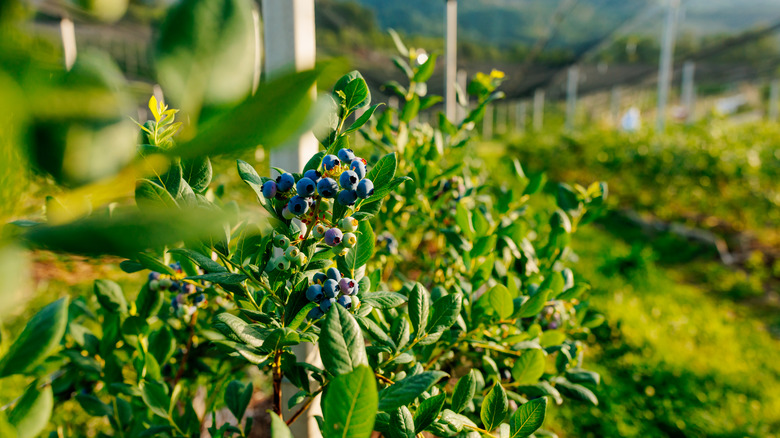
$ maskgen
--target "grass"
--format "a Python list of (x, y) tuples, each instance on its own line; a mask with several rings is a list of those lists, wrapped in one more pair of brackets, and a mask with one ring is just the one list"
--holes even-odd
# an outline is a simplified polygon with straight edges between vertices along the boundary
[(686, 266), (660, 267), (653, 261), (655, 254), (650, 247), (640, 243), (635, 247), (601, 228), (583, 228), (573, 244), (580, 259), (577, 269), (595, 286), (590, 298), (592, 306), (606, 314), (608, 323), (594, 331), (593, 347), (585, 357), (586, 367), (600, 371), (603, 379), (601, 386), (595, 388), (601, 404), (594, 408), (570, 402), (553, 411), (551, 423), (564, 436), (600, 437), (621, 436), (661, 437), (666, 436), (721, 437), (753, 436), (773, 437), (780, 427), (780, 343), (770, 336), (763, 321), (754, 317), (749, 308), (739, 306), (718, 294), (713, 294), (707, 284), (687, 284)]

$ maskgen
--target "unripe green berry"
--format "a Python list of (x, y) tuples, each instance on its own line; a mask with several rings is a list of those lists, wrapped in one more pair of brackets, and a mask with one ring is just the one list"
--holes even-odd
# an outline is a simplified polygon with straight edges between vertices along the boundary
[(357, 242), (357, 238), (355, 234), (350, 232), (345, 234), (344, 233), (342, 240), (342, 245), (347, 248), (351, 248), (355, 246)]
[(299, 267), (303, 266), (307, 262), (307, 258), (303, 253), (299, 252), (297, 254), (291, 261), (294, 266)]
[(274, 246), (284, 249), (285, 249), (290, 245), (290, 241), (288, 237), (284, 235), (280, 234), (274, 238)]
[(350, 249), (349, 247), (341, 246), (337, 249), (339, 249), (339, 251), (338, 255), (343, 257), (347, 255), (348, 254)]
[(297, 247), (293, 246), (289, 246), (285, 251), (285, 257), (291, 261), (295, 259), (300, 254), (300, 250)]
[(323, 224), (319, 223), (313, 228), (312, 233), (316, 239), (320, 239), (323, 238), (328, 228), (323, 225)]
[(285, 257), (281, 256), (274, 258), (274, 265), (275, 269), (281, 270), (284, 271), (289, 269), (291, 264), (289, 259)]
[(358, 226), (358, 222), (355, 218), (351, 217), (346, 217), (341, 220), (341, 226), (340, 228), (345, 232), (351, 232), (357, 230)]

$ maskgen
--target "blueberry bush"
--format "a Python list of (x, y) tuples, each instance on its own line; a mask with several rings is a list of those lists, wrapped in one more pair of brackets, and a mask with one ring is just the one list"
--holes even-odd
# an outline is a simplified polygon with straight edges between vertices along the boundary
[[(599, 383), (599, 375), (582, 367), (588, 333), (604, 319), (587, 308), (587, 284), (576, 278), (568, 266), (575, 258), (569, 246), (571, 235), (597, 215), (607, 194), (605, 185), (559, 185), (554, 200), (543, 194), (544, 174), (527, 174), (516, 160), (498, 177), (481, 161), (469, 140), (474, 127), (493, 100), (499, 99), (500, 72), (478, 75), (461, 95), (464, 119), (454, 122), (440, 114), (436, 126), (420, 123), (416, 116), (442, 100), (426, 93), (437, 56), (417, 65), (417, 49), (407, 48), (393, 33), (400, 55), (393, 59), (410, 83), (386, 85), (404, 101), (398, 111), (373, 104), (366, 82), (356, 70), (341, 77), (317, 106), (306, 97), (322, 69), (287, 75), (262, 85), (253, 94), (244, 64), (235, 59), (233, 82), (222, 77), (220, 44), (240, 54), (251, 17), (241, 0), (205, 0), (172, 8), (161, 32), (157, 56), (160, 82), (188, 118), (154, 97), (148, 102), (152, 120), (137, 122), (136, 151), (117, 157), (113, 167), (80, 173), (71, 159), (56, 159), (38, 148), (30, 156), (31, 166), (71, 189), (46, 200), (43, 220), (14, 221), (8, 228), (9, 241), (76, 254), (122, 256), (121, 270), (146, 279), (137, 294), (123, 289), (114, 279), (96, 279), (91, 295), (55, 301), (36, 314), (0, 358), (0, 379), (23, 376), (30, 381), (26, 391), (0, 412), (2, 436), (36, 436), (46, 429), (52, 411), (74, 399), (103, 436), (198, 436), (206, 429), (211, 436), (248, 436), (256, 419), (248, 410), (255, 389), (246, 372), (251, 368), (270, 380), (272, 436), (291, 436), (288, 427), (315, 403), (321, 403), (320, 429), (325, 437), (369, 437), (376, 431), (387, 437), (414, 437), (426, 432), (440, 437), (473, 436), (517, 437), (553, 435), (542, 428), (548, 405), (570, 400), (598, 404), (590, 387)], [(255, 203), (237, 203), (214, 185), (211, 158), (261, 146), (270, 148), (313, 126), (321, 147), (300, 173), (274, 168), (265, 176), (244, 160), (237, 160), (237, 173)], [(114, 96), (123, 86), (115, 71), (85, 55), (70, 72), (57, 72), (49, 93), (79, 85)], [(183, 22), (196, 34), (212, 16), (196, 13), (217, 6), (226, 6), (231, 32), (217, 26), (221, 38), (189, 40), (176, 32)], [(46, 120), (43, 113), (33, 113), (28, 123), (67, 154), (71, 120)], [(118, 108), (109, 120), (83, 122), (79, 129), (106, 129), (107, 123), (121, 126), (105, 135), (123, 135), (128, 120)], [(308, 363), (301, 353), (303, 343), (318, 346), (322, 363)], [(133, 203), (109, 193), (134, 182)], [(72, 425), (59, 425), (53, 436), (79, 435)], [(467, 93), (478, 102), (470, 111), (465, 103)], [(282, 393), (285, 381), (296, 388), (294, 393)], [(230, 421), (217, 413), (226, 410), (234, 416)], [(210, 74), (194, 75), (193, 65)], [(31, 65), (43, 72), (52, 67)]]

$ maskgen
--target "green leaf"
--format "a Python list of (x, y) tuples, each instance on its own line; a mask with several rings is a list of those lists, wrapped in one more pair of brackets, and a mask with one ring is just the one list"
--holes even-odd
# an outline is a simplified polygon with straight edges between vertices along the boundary
[(580, 368), (572, 368), (567, 370), (566, 371), (566, 378), (570, 381), (574, 383), (586, 383), (596, 385), (600, 385), (600, 376), (598, 373)]
[(255, 325), (250, 325), (240, 318), (229, 313), (220, 313), (214, 318), (230, 329), (237, 339), (246, 344), (256, 348), (261, 348), (265, 340), (270, 333), (270, 329), (262, 329)]
[(409, 56), (409, 51), (402, 41), (398, 33), (393, 29), (387, 29), (391, 36), (398, 51), (402, 56), (407, 57)]
[(228, 408), (238, 421), (241, 421), (252, 397), (254, 388), (251, 382), (244, 384), (236, 380), (232, 380), (227, 386), (225, 393), (225, 402)]
[(321, 354), (324, 368), (335, 375), (350, 373), (356, 366), (368, 364), (363, 336), (358, 323), (349, 311), (338, 305), (333, 305), (325, 319), (320, 336), (320, 342)]
[(472, 218), (471, 213), (465, 205), (465, 201), (458, 201), (456, 208), (456, 222), (464, 235), (468, 238), (473, 238), (475, 231), (472, 222)]
[(369, 89), (362, 75), (356, 70), (343, 76), (338, 80), (334, 86), (333, 93), (337, 100), (340, 101), (346, 113), (350, 113), (355, 109), (364, 107), (370, 104), (371, 98)]
[(461, 311), (462, 299), (462, 294), (449, 294), (440, 298), (434, 302), (428, 323), (427, 328), (430, 333), (435, 333), (447, 330), (455, 323)]
[(367, 366), (362, 365), (356, 366), (352, 372), (338, 376), (330, 382), (322, 402), (323, 416), (323, 438), (369, 438), (373, 431), (378, 402), (376, 383), (373, 371)]
[(492, 432), (506, 417), (508, 410), (508, 401), (506, 393), (500, 383), (496, 383), (483, 401), (480, 413), (480, 417), (485, 429)]
[(103, 402), (97, 397), (95, 395), (78, 393), (75, 398), (88, 415), (97, 417), (113, 415), (113, 409), (107, 404)]
[(397, 166), (397, 157), (395, 152), (382, 156), (366, 175), (366, 178), (372, 181), (376, 190), (389, 183), (394, 179)]
[(211, 181), (213, 172), (211, 162), (208, 157), (195, 157), (191, 159), (182, 161), (182, 177), (190, 186), (195, 192), (202, 192), (207, 189)]
[(320, 70), (310, 70), (291, 74), (268, 82), (261, 83), (256, 93), (232, 109), (212, 117), (198, 127), (197, 135), (188, 141), (179, 143), (169, 151), (170, 155), (179, 156), (183, 159), (232, 153), (261, 145), (267, 148), (276, 146), (310, 129), (317, 118), (308, 116), (313, 105), (309, 92), (320, 74)]
[(415, 438), (415, 424), (409, 409), (405, 406), (401, 406), (393, 412), (390, 418), (389, 429), (389, 438)]
[(410, 318), (415, 334), (415, 338), (420, 338), (426, 331), (426, 327), (428, 320), (429, 309), (430, 305), (428, 292), (422, 284), (416, 283), (410, 292), (408, 305)]
[(437, 382), (443, 378), (448, 377), (447, 373), (439, 371), (428, 371), (407, 377), (384, 389), (379, 394), (379, 410), (389, 412), (411, 403), (424, 392), (428, 390)]
[(157, 184), (147, 179), (142, 179), (137, 182), (135, 193), (135, 199), (139, 209), (145, 210), (176, 209), (178, 205), (171, 194), (164, 188)]
[(510, 438), (524, 438), (529, 436), (537, 430), (543, 423), (546, 415), (547, 401), (547, 397), (543, 397), (531, 400), (521, 406), (513, 415), (510, 421), (511, 433)]
[(32, 438), (38, 435), (47, 427), (52, 411), (54, 401), (52, 389), (50, 385), (46, 385), (42, 388), (38, 387), (40, 382), (35, 381), (27, 388), (22, 396), (8, 415), (8, 422), (15, 427), (18, 438)]
[(340, 271), (346, 273), (351, 278), (355, 278), (357, 269), (365, 265), (370, 259), (373, 254), (376, 239), (370, 224), (368, 221), (360, 221), (358, 228), (357, 244), (350, 249), (346, 255), (337, 259), (337, 264)]
[(346, 133), (345, 134), (353, 132), (357, 130), (367, 123), (370, 120), (374, 113), (383, 103), (379, 103), (374, 105), (369, 108), (342, 133)]
[(426, 399), (421, 402), (414, 416), (415, 434), (419, 434), (434, 422), (443, 408), (446, 398), (446, 394), (443, 393)]
[(176, 248), (167, 250), (169, 253), (180, 254), (188, 258), (205, 271), (209, 273), (218, 273), (227, 272), (226, 268), (220, 264), (214, 261), (210, 258), (196, 251), (184, 248)]
[(124, 314), (128, 312), (128, 306), (124, 295), (119, 285), (113, 281), (100, 279), (95, 281), (94, 287), (94, 291), (101, 306), (109, 312), (118, 312)]
[(581, 385), (568, 382), (563, 379), (557, 379), (555, 386), (562, 395), (577, 400), (589, 402), (596, 407), (598, 404), (598, 399), (592, 391)]
[(400, 118), (401, 121), (408, 123), (412, 120), (418, 115), (420, 107), (420, 99), (418, 95), (414, 94), (411, 99), (406, 101), (401, 111)]
[(456, 384), (453, 392), (451, 405), (454, 412), (459, 413), (463, 411), (473, 399), (476, 391), (476, 380), (473, 369), (468, 374), (460, 378)]
[(310, 170), (315, 170), (319, 168), (323, 158), (327, 153), (324, 151), (320, 151), (312, 156), (307, 162), (304, 167), (303, 172)]
[(428, 58), (425, 63), (420, 66), (414, 76), (413, 79), (414, 82), (423, 83), (428, 81), (433, 73), (435, 68), (436, 62), (438, 55), (437, 53), (432, 53)]
[(522, 304), (518, 311), (518, 316), (522, 318), (532, 317), (537, 315), (544, 307), (547, 302), (549, 291), (547, 290), (542, 290), (537, 293), (529, 298), (526, 302)]
[(46, 306), (33, 316), (0, 362), (0, 378), (29, 371), (45, 359), (59, 344), (66, 329), (68, 318), (68, 297), (58, 300)]
[(364, 295), (360, 294), (360, 299), (362, 303), (371, 305), (376, 308), (385, 309), (397, 307), (401, 305), (407, 301), (407, 297), (395, 292), (379, 291), (376, 292), (368, 293)]
[(373, 195), (369, 196), (363, 203), (372, 203), (380, 200), (387, 196), (391, 192), (393, 191), (403, 183), (407, 181), (413, 181), (410, 177), (405, 176), (392, 179), (390, 182), (375, 190)]
[(202, 280), (211, 282), (216, 283), (222, 285), (234, 285), (239, 284), (248, 279), (246, 275), (237, 273), (223, 272), (219, 272), (215, 273), (212, 273), (186, 277), (187, 279), (196, 280)]
[(289, 428), (284, 420), (272, 411), (267, 411), (271, 419), (271, 434), (270, 438), (294, 438)]
[(499, 284), (488, 290), (488, 296), (490, 305), (494, 309), (501, 319), (507, 319), (513, 314), (513, 302), (512, 297), (507, 288), (503, 284)]
[(540, 377), (544, 374), (545, 364), (545, 356), (543, 351), (539, 349), (529, 349), (524, 352), (516, 361), (512, 369), (512, 375), (516, 382), (521, 385), (536, 383)]
[(142, 398), (147, 407), (156, 415), (165, 418), (169, 418), (169, 409), (171, 404), (171, 400), (168, 394), (168, 389), (166, 385), (155, 381), (142, 381), (139, 385), (141, 390)]
[(202, 104), (217, 106), (236, 102), (250, 93), (254, 74), (255, 50), (254, 27), (249, 3), (238, 0), (201, 0), (192, 4), (176, 4), (167, 14), (160, 28), (154, 58), (158, 81), (172, 101), (187, 112), (197, 114)]

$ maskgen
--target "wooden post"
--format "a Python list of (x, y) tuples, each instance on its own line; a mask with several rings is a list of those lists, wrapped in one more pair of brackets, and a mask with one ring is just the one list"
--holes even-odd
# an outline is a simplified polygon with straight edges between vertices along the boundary
[(768, 114), (768, 119), (773, 122), (777, 122), (778, 118), (780, 102), (780, 80), (776, 79), (770, 83), (769, 107)]
[(518, 133), (524, 133), (526, 129), (527, 101), (521, 101), (516, 104), (515, 112), (516, 110), (515, 121), (515, 131)]
[(671, 79), (672, 75), (674, 46), (677, 21), (680, 7), (680, 0), (669, 0), (669, 4), (665, 23), (659, 67), (658, 92), (657, 120), (656, 127), (658, 131), (663, 131), (665, 127), (666, 117), (666, 109)]
[(566, 112), (566, 130), (572, 130), (574, 126), (574, 120), (576, 115), (576, 111), (577, 89), (579, 72), (577, 66), (573, 66), (568, 69), (567, 80), (567, 89)]
[(448, 120), (452, 121), (456, 121), (457, 113), (457, 98), (455, 89), (455, 85), (457, 78), (457, 0), (446, 0), (445, 49), (445, 113)]
[(63, 17), (60, 22), (60, 27), (64, 56), (64, 63), (66, 70), (70, 70), (75, 62), (77, 55), (77, 48), (74, 23), (68, 18)]
[(613, 86), (611, 91), (610, 102), (610, 112), (612, 124), (615, 126), (619, 126), (620, 121), (621, 97), (622, 91), (619, 86)]
[(486, 105), (483, 120), (483, 128), (482, 135), (483, 139), (488, 140), (492, 140), (493, 136), (494, 110), (495, 109), (493, 105)]
[(682, 73), (682, 88), (681, 90), (682, 104), (687, 113), (686, 118), (686, 122), (690, 123), (690, 122), (694, 121), (695, 101), (694, 75), (695, 69), (695, 64), (691, 61), (686, 61), (683, 66)]
[[(315, 64), (316, 44), (315, 37), (314, 0), (265, 0), (261, 3), (264, 26), (265, 66), (266, 78), (273, 78), (283, 74), (313, 68)], [(270, 156), (271, 165), (293, 172), (300, 172), (310, 157), (319, 151), (319, 144), (313, 134), (309, 132), (285, 145), (272, 149)], [(311, 407), (291, 426), (292, 435), (296, 437), (322, 437), (314, 415), (321, 415), (320, 400), (315, 400)], [(302, 343), (292, 349), (299, 361), (321, 366), (321, 361), (318, 349), (309, 343)], [(298, 391), (289, 381), (285, 381), (282, 386), (283, 404), (282, 408), (286, 418), (293, 414), (287, 410), (287, 400)], [(316, 88), (312, 86), (311, 95), (312, 100), (316, 97)]]
[(545, 91), (542, 89), (537, 89), (534, 94), (533, 107), (533, 129), (536, 131), (541, 131), (542, 127), (543, 127), (544, 111)]
[(469, 98), (467, 90), (468, 82), (468, 75), (466, 71), (461, 69), (457, 71), (457, 83), (462, 95), (465, 106), (457, 105), (457, 109), (456, 113), (457, 117), (453, 122), (459, 123), (466, 118), (469, 106)]

